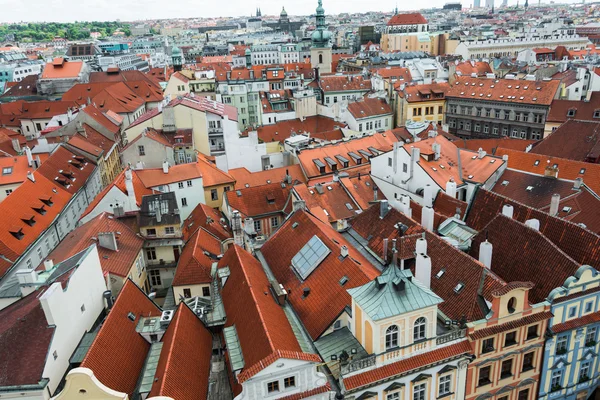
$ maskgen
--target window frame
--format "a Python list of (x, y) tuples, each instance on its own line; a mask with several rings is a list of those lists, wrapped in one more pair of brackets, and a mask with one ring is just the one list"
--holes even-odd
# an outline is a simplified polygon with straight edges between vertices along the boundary
[(418, 317), (413, 324), (413, 341), (416, 342), (422, 341), (427, 339), (427, 319), (424, 317)]
[(386, 351), (389, 350), (394, 349), (399, 347), (399, 330), (398, 326), (394, 324), (387, 327), (385, 333), (385, 347)]

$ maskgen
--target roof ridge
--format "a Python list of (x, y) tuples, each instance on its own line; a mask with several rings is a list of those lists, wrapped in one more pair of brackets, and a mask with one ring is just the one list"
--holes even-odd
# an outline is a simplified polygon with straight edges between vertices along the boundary
[[(185, 307), (185, 302), (182, 301), (179, 305), (176, 311), (175, 317), (173, 317), (177, 320), (170, 323), (167, 329), (173, 326), (173, 322), (175, 323), (173, 330), (169, 348), (167, 349), (161, 348), (161, 357), (163, 351), (168, 350), (167, 359), (165, 363), (164, 374), (157, 392), (162, 394), (166, 384), (167, 380), (165, 376), (169, 365), (172, 358), (173, 350), (175, 346), (176, 342), (175, 337), (180, 325), (181, 315), (183, 307)], [(165, 334), (167, 333), (165, 330)]]

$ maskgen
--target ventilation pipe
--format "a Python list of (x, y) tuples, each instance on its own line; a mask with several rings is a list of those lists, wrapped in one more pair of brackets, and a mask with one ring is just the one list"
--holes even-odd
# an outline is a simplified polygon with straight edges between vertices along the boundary
[(479, 261), (489, 269), (491, 269), (492, 256), (492, 252), (493, 248), (492, 244), (486, 239), (486, 241), (481, 243), (480, 245), (479, 252)]
[(560, 200), (560, 196), (558, 193), (554, 193), (556, 194), (553, 194), (551, 200), (549, 214), (552, 216), (556, 216), (558, 213)]

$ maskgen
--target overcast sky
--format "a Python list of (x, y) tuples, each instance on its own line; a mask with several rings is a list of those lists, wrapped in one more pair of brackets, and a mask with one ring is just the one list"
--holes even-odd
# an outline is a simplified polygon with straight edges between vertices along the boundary
[[(263, 15), (278, 15), (284, 5), (289, 15), (305, 15), (313, 13), (317, 4), (317, 0), (290, 1), (286, 0), (230, 0), (223, 2), (212, 0), (123, 0), (119, 1), (109, 0), (0, 0), (0, 22), (39, 21), (71, 22), (77, 20), (81, 21), (134, 20), (166, 18), (207, 17), (250, 15), (260, 6)], [(403, 0), (381, 0), (375, 3), (362, 0), (322, 0), (327, 14), (335, 14), (343, 12), (390, 11), (398, 5), (399, 10), (409, 10), (417, 3), (421, 8), (440, 7), (450, 0), (429, 0), (414, 2)], [(461, 0), (464, 7), (471, 5), (473, 0)], [(516, 4), (517, 0), (509, 0), (509, 4)], [(497, 5), (502, 0), (496, 0)], [(376, 9), (370, 9), (371, 5)]]

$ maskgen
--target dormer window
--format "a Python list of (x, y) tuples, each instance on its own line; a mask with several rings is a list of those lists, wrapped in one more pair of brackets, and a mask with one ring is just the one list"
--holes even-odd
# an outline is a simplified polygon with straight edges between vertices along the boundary
[(30, 216), (26, 216), (20, 219), (22, 220), (22, 221), (29, 226), (33, 226), (36, 223), (34, 215), (28, 215)]
[(49, 197), (41, 198), (40, 199), (41, 202), (50, 207), (53, 205), (52, 197), (50, 195)]
[(395, 325), (391, 325), (391, 326), (387, 328), (386, 333), (385, 339), (386, 341), (386, 350), (392, 349), (398, 347), (398, 327)]
[(12, 174), (13, 168), (11, 167), (4, 167), (2, 170), (2, 175), (8, 175)]
[(9, 229), (10, 234), (17, 239), (20, 240), (24, 237), (24, 233), (22, 232), (22, 228), (14, 227)]
[(600, 109), (596, 110), (595, 109), (593, 116), (593, 118), (598, 119), (596, 118), (600, 118)]
[(41, 215), (45, 215), (46, 213), (45, 207), (43, 206), (39, 206), (41, 207), (32, 207), (33, 210), (37, 212), (37, 213)]

